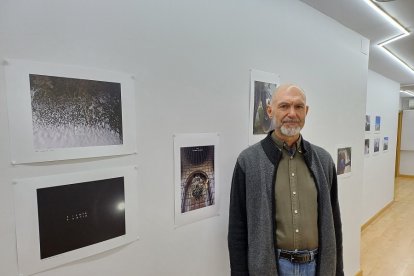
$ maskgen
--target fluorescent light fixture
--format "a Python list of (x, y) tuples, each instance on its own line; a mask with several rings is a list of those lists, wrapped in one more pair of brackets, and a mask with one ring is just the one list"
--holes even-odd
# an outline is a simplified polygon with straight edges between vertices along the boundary
[(381, 42), (377, 45), (382, 49), (401, 65), (412, 73), (414, 73), (414, 69), (399, 57), (388, 49), (384, 47), (386, 45), (409, 35), (410, 33), (409, 31), (387, 13), (371, 0), (363, 0), (372, 8), (392, 25), (401, 31), (401, 34), (398, 35)]
[(414, 92), (410, 90), (400, 90), (400, 93), (404, 94), (411, 97), (414, 97)]
[(391, 57), (405, 68), (409, 70), (412, 73), (414, 73), (414, 69), (410, 66), (404, 61), (388, 49), (385, 47), (379, 47), (383, 50)]
[(409, 33), (405, 28), (389, 15), (377, 5), (371, 0), (365, 0), (366, 3), (370, 6), (378, 13), (384, 18), (391, 24), (395, 27), (399, 29), (402, 33)]

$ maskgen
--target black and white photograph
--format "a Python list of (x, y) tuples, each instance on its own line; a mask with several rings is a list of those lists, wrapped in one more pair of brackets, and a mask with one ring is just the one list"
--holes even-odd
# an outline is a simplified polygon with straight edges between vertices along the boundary
[(365, 139), (364, 144), (364, 152), (365, 156), (368, 156), (370, 152), (370, 139)]
[(365, 123), (365, 130), (366, 132), (370, 132), (371, 128), (371, 116), (369, 115), (365, 115), (366, 118)]
[(137, 178), (138, 168), (133, 166), (108, 168), (97, 170), (18, 179), (14, 180), (14, 185), (17, 249), (19, 271), (21, 275), (29, 275), (122, 246), (132, 242), (138, 239), (138, 219)]
[(389, 143), (389, 137), (384, 137), (383, 140), (383, 151), (388, 151)]
[(175, 225), (176, 227), (191, 223), (214, 216), (218, 215), (219, 206), (218, 205), (219, 200), (218, 161), (218, 147), (219, 135), (216, 133), (197, 133), (193, 134), (174, 134), (174, 157), (175, 179)]
[(87, 158), (131, 154), (137, 152), (137, 134), (135, 102), (135, 81), (133, 76), (122, 72), (110, 71), (73, 65), (54, 64), (14, 59), (8, 59), (5, 66), (5, 71), (11, 153), (11, 163), (16, 164)]
[(337, 151), (337, 175), (345, 175), (350, 173), (351, 171), (351, 160), (352, 162), (351, 155), (351, 147), (344, 147), (342, 148), (338, 148)]
[(374, 153), (378, 153), (380, 149), (380, 138), (378, 137), (376, 138), (374, 138)]
[(38, 216), (39, 222), (40, 252), (41, 259), (47, 258), (117, 237), (121, 236), (126, 234), (125, 221), (125, 200), (124, 177), (115, 178), (65, 185), (37, 189)]
[(270, 105), (273, 93), (279, 84), (279, 76), (276, 74), (252, 69), (250, 79), (250, 90), (249, 135), (249, 144), (253, 144), (264, 138), (268, 132), (274, 129), (274, 123), (267, 113), (267, 107)]
[(119, 145), (123, 143), (122, 109), (121, 92), (121, 84), (119, 83), (41, 75), (29, 74), (32, 113), (33, 131), (33, 141), (35, 150), (40, 150), (71, 147), (83, 147), (113, 145)]

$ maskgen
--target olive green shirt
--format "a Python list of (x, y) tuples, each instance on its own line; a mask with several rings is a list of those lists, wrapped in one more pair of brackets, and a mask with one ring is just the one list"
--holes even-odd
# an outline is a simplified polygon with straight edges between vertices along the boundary
[(318, 248), (318, 234), (317, 191), (315, 183), (310, 171), (307, 166), (302, 155), (301, 136), (291, 149), (287, 144), (277, 138), (273, 131), (272, 137), (275, 142), (277, 147), (282, 150), (282, 158), (277, 169), (275, 184), (275, 193), (276, 211), (275, 209), (277, 247), (280, 249), (291, 250), (310, 250)]

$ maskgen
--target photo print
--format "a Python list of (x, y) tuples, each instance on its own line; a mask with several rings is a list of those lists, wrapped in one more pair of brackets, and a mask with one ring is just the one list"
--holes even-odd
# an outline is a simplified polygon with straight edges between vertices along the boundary
[(389, 143), (389, 137), (384, 137), (383, 140), (383, 151), (388, 151)]
[(364, 152), (365, 156), (369, 155), (370, 151), (370, 139), (365, 139), (364, 146)]
[(375, 119), (375, 132), (380, 132), (381, 126), (381, 118), (380, 116), (376, 116)]
[(80, 183), (37, 189), (40, 248), (40, 255), (41, 259), (50, 257), (87, 246), (124, 235), (126, 234), (125, 221), (125, 202), (124, 181), (123, 177), (114, 178)]
[(345, 147), (341, 148), (338, 148), (337, 151), (337, 175), (345, 175), (350, 173), (351, 171), (351, 147)]
[(259, 141), (265, 137), (269, 131), (274, 130), (274, 124), (272, 119), (268, 117), (267, 111), (267, 107), (271, 102), (272, 94), (276, 89), (279, 84), (279, 76), (275, 74), (251, 69), (250, 90), (250, 116), (249, 123), (249, 143), (252, 144)]
[(131, 166), (74, 173), (19, 179), (15, 180), (14, 188), (16, 225), (17, 250), (19, 270), (20, 275), (29, 275), (109, 250), (132, 242), (138, 239), (138, 233), (137, 220), (138, 216), (137, 203), (137, 168)]
[(374, 138), (374, 153), (378, 153), (380, 149), (380, 138), (378, 137), (376, 138)]
[(219, 200), (218, 187), (218, 168), (217, 164), (218, 156), (218, 133), (203, 133), (201, 134), (178, 134), (174, 135), (174, 150), (175, 184), (175, 225), (179, 226), (217, 215), (219, 208), (218, 204)]
[(32, 113), (33, 133), (33, 141), (35, 150), (41, 150), (72, 147), (83, 147), (113, 145), (119, 145), (123, 143), (121, 88), (121, 84), (119, 83), (60, 77), (41, 75), (29, 74)]
[(272, 95), (278, 84), (258, 81), (254, 81), (254, 99), (253, 122), (253, 135), (263, 134), (267, 134), (270, 130), (274, 129), (273, 120), (268, 116), (267, 111), (267, 106), (270, 105)]
[(214, 181), (215, 177), (214, 172), (214, 146), (208, 146), (184, 147), (180, 148), (181, 168), (181, 213), (183, 213), (213, 205), (214, 205), (214, 191), (215, 193)]
[(371, 122), (370, 115), (366, 115), (365, 126), (365, 131), (368, 132), (371, 130)]
[(15, 164), (84, 158), (130, 154), (137, 152), (134, 80), (132, 76), (124, 73), (70, 65), (53, 64), (22, 60), (9, 59), (4, 63), (7, 94), (11, 151), (11, 163)]

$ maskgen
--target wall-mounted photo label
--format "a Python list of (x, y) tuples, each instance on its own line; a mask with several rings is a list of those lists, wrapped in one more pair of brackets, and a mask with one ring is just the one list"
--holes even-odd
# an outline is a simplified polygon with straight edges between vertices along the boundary
[(210, 217), (218, 215), (219, 190), (218, 171), (218, 139), (219, 137), (217, 133), (202, 133), (200, 134), (178, 134), (174, 135), (174, 156), (175, 178), (175, 225), (178, 226), (190, 223)]

